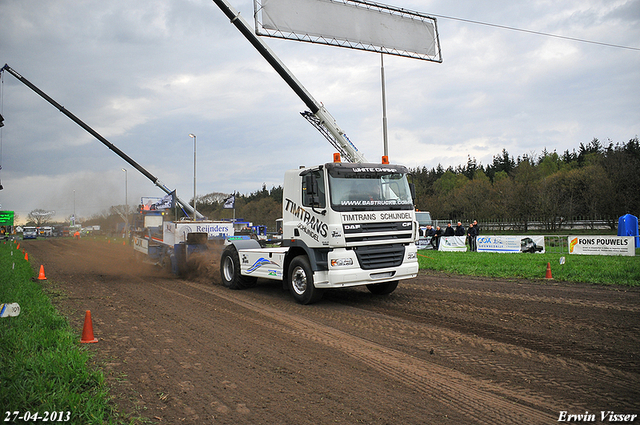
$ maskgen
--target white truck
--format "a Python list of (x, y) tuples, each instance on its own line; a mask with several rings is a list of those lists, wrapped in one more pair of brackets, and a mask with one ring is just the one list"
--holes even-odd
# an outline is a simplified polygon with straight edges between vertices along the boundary
[(285, 175), (283, 202), (283, 235), (281, 247), (261, 248), (256, 241), (231, 241), (222, 253), (220, 270), (223, 284), (232, 289), (241, 289), (253, 286), (258, 278), (283, 280), (283, 287), (288, 288), (296, 301), (302, 304), (308, 304), (320, 300), (324, 289), (366, 285), (373, 294), (388, 294), (395, 290), (399, 280), (416, 277), (418, 272), (417, 248), (418, 228), (413, 205), (412, 191), (407, 179), (407, 168), (398, 165), (384, 164), (334, 162), (314, 167), (287, 171)]
[[(233, 289), (247, 288), (255, 284), (257, 277), (282, 280), (284, 288), (288, 288), (297, 302), (304, 304), (312, 303), (320, 299), (324, 289), (350, 287), (364, 285), (374, 294), (388, 294), (395, 290), (399, 280), (416, 277), (419, 268), (417, 257), (418, 224), (415, 218), (413, 191), (407, 180), (407, 168), (389, 164), (385, 156), (382, 163), (369, 163), (342, 131), (323, 105), (317, 102), (265, 43), (254, 34), (251, 28), (237, 11), (225, 0), (212, 0), (311, 110), (301, 114), (321, 132), (338, 152), (334, 157), (334, 162), (307, 168), (287, 171), (285, 175), (283, 199), (283, 230), (281, 247), (261, 248), (257, 241), (230, 241), (222, 253), (220, 271), (224, 285)], [(341, 156), (350, 163), (341, 163)]]

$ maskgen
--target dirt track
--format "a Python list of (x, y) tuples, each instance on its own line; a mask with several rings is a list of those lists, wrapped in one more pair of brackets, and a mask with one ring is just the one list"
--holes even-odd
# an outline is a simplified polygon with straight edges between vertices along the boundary
[(640, 290), (564, 284), (546, 281), (480, 279), (422, 272), (418, 278), (401, 284), (391, 296), (372, 296), (365, 288), (327, 292), (320, 303), (301, 307), (276, 283), (261, 280), (255, 289), (234, 292), (202, 277), (185, 280), (168, 276), (153, 268), (133, 261), (130, 247), (87, 240), (52, 239), (22, 242), (34, 267), (45, 266), (48, 285), (65, 293), (53, 300), (80, 334), (85, 310), (91, 310), (97, 344), (87, 344), (102, 363), (122, 411), (139, 413), (155, 423), (292, 424), (364, 423), (369, 424), (555, 424), (562, 415), (595, 414), (595, 423), (601, 423), (601, 410), (640, 415)]

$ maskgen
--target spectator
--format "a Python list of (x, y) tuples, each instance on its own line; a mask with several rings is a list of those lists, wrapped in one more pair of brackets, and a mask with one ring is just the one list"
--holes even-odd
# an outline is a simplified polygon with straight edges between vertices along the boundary
[(477, 251), (476, 241), (477, 235), (477, 231), (473, 223), (470, 223), (469, 228), (467, 232), (467, 236), (469, 241), (470, 250), (473, 251)]
[(427, 225), (424, 231), (425, 244), (426, 244), (425, 248), (433, 244), (432, 243), (433, 237), (435, 233), (435, 230), (432, 225)]
[(460, 221), (458, 221), (457, 224), (454, 235), (457, 236), (465, 236), (465, 230)]
[(433, 236), (431, 240), (431, 244), (434, 250), (438, 250), (439, 248), (439, 242), (443, 232), (439, 225), (437, 226)]
[(452, 227), (450, 222), (449, 224), (448, 222), (447, 227), (444, 232), (443, 236), (454, 236), (455, 234), (453, 227)]

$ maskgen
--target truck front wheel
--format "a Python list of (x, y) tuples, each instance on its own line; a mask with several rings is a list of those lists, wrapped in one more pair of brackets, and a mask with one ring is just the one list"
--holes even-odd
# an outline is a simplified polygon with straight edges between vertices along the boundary
[(318, 301), (322, 298), (322, 289), (315, 288), (313, 280), (313, 272), (311, 269), (308, 259), (303, 256), (299, 256), (293, 259), (289, 267), (288, 274), (289, 288), (295, 300), (299, 303), (304, 305), (314, 303)]
[(224, 286), (231, 289), (245, 289), (254, 286), (257, 280), (255, 277), (242, 276), (240, 270), (240, 264), (238, 252), (233, 245), (229, 245), (224, 250), (221, 256), (220, 265), (221, 280)]
[(386, 295), (392, 293), (396, 289), (398, 285), (398, 281), (391, 281), (393, 282), (388, 282), (373, 284), (366, 285), (368, 290), (373, 294), (378, 295)]

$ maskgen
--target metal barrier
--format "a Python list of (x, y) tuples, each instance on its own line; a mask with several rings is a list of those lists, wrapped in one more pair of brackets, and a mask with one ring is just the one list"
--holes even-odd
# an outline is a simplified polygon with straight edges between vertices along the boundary
[(568, 235), (554, 235), (552, 236), (544, 236), (545, 240), (545, 251), (549, 253), (569, 253), (568, 242)]

